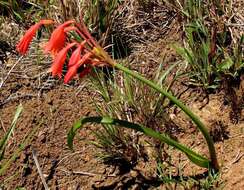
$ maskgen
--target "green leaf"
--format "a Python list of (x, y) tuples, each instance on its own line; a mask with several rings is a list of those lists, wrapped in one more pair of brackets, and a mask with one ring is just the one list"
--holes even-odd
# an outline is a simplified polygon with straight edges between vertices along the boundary
[(219, 71), (225, 71), (230, 69), (234, 64), (233, 60), (229, 57), (227, 57), (223, 62), (217, 65)]
[(1, 139), (0, 144), (0, 161), (3, 156), (5, 147), (10, 137), (13, 132), (13, 130), (14, 130), (18, 119), (23, 109), (23, 107), (21, 103), (17, 108), (17, 110), (16, 110), (14, 118), (9, 129), (3, 138)]
[(108, 117), (103, 117), (101, 121), (102, 124), (113, 124), (114, 120), (112, 118)]
[[(177, 62), (175, 63), (170, 66), (169, 67), (169, 68), (162, 73), (160, 72), (162, 69), (162, 65), (161, 63), (158, 69), (156, 78), (157, 80), (157, 84), (161, 85), (162, 84), (164, 83), (167, 77), (175, 67), (179, 65), (179, 62)], [(160, 75), (162, 76), (159, 76)]]
[(3, 6), (10, 8), (9, 7), (11, 6), (9, 2), (0, 1), (0, 5)]
[(23, 20), (22, 16), (17, 12), (13, 10), (13, 12), (17, 19), (21, 21), (22, 20)]
[(194, 65), (195, 63), (194, 58), (192, 57), (194, 57), (191, 50), (184, 47), (177, 46), (177, 44), (175, 44), (171, 46), (175, 49), (175, 50), (177, 54), (178, 54), (184, 59), (191, 65)]
[(153, 130), (153, 129), (145, 127), (141, 125), (133, 123), (123, 120), (115, 119), (108, 117), (86, 117), (81, 119), (77, 122), (75, 124), (71, 129), (68, 134), (67, 142), (70, 149), (73, 149), (73, 141), (75, 136), (78, 129), (83, 128), (84, 124), (89, 123), (106, 124), (115, 125), (119, 127), (123, 127), (133, 129), (141, 132), (148, 136), (152, 137), (161, 141), (179, 150), (185, 154), (192, 162), (201, 167), (208, 168), (209, 168), (210, 162), (208, 159), (198, 154), (187, 147), (183, 145), (172, 139), (166, 135)]

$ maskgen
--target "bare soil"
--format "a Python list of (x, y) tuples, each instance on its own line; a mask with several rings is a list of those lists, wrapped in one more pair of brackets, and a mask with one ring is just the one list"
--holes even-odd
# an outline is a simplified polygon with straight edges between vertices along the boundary
[[(47, 71), (50, 64), (50, 58), (44, 58), (36, 61), (35, 55), (39, 45), (35, 42), (30, 54), (25, 58), (21, 58), (18, 64), (14, 66), (19, 57), (11, 53), (1, 66), (1, 77), (5, 78), (9, 69), (14, 68), (0, 89), (0, 136), (2, 137), (11, 125), (17, 106), (21, 103), (24, 109), (6, 149), (5, 158), (3, 162), (9, 159), (12, 154), (34, 127), (38, 127), (33, 139), (10, 166), (5, 175), (0, 177), (0, 184), (4, 185), (2, 189), (14, 189), (21, 187), (28, 189), (43, 189), (43, 185), (33, 158), (33, 151), (35, 152), (42, 172), (50, 189), (183, 189), (173, 183), (166, 185), (155, 180), (156, 174), (156, 161), (152, 159), (146, 162), (140, 160), (134, 169), (121, 175), (117, 167), (100, 162), (95, 156), (97, 149), (87, 141), (95, 141), (95, 137), (90, 131), (98, 126), (87, 125), (79, 134), (75, 141), (75, 151), (69, 150), (67, 146), (67, 133), (74, 122), (82, 116), (96, 115), (92, 102), (92, 97), (96, 96), (95, 92), (90, 91), (86, 79), (78, 80), (69, 85), (64, 85), (61, 81), (51, 78)], [(231, 109), (230, 103), (225, 99), (226, 95), (222, 91), (209, 95), (209, 102), (198, 89), (189, 89), (181, 98), (196, 114), (200, 116), (213, 135), (221, 169), (217, 187), (226, 190), (234, 189), (239, 190), (244, 189), (244, 120), (243, 109), (238, 122), (234, 124), (230, 117)], [(166, 65), (175, 62), (178, 58), (168, 45), (171, 41), (180, 41), (179, 27), (173, 21), (171, 26), (176, 25), (165, 33), (166, 35), (155, 41), (151, 41), (136, 49), (128, 59), (133, 62), (142, 63), (137, 69), (152, 76), (150, 68), (159, 62), (164, 54)], [(180, 141), (199, 152), (208, 155), (205, 142), (192, 123), (178, 110), (172, 110), (170, 116), (181, 129), (177, 137)], [(183, 164), (182, 171), (184, 176), (193, 176), (207, 171), (191, 164), (181, 153), (172, 151), (173, 162)], [(242, 83), (237, 91), (238, 97), (242, 98), (244, 91), (244, 87)], [(184, 86), (177, 85), (175, 91), (184, 90)]]

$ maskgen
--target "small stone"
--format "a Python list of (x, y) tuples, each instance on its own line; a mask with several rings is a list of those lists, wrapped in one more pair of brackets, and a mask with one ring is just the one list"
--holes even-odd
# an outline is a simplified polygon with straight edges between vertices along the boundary
[(131, 177), (136, 178), (138, 176), (138, 172), (133, 170), (131, 170), (130, 175)]

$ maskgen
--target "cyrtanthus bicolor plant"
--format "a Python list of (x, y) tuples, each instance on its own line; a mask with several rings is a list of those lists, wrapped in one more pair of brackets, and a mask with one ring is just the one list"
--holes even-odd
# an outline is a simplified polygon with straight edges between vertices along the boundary
[[(197, 116), (186, 106), (182, 102), (165, 90), (160, 87), (152, 81), (147, 79), (138, 73), (133, 71), (114, 61), (108, 54), (94, 39), (89, 32), (83, 21), (77, 22), (74, 20), (69, 20), (57, 26), (52, 33), (50, 39), (44, 47), (44, 52), (50, 54), (53, 58), (53, 63), (50, 70), (53, 76), (57, 76), (61, 79), (64, 73), (64, 83), (68, 83), (73, 77), (78, 76), (83, 77), (91, 72), (93, 67), (110, 66), (120, 70), (140, 81), (157, 91), (166, 97), (184, 112), (192, 120), (203, 135), (206, 140), (209, 149), (210, 159), (207, 158), (199, 154), (182, 144), (172, 139), (165, 134), (160, 133), (150, 128), (134, 123), (114, 118), (100, 116), (96, 117), (83, 117), (70, 129), (68, 136), (68, 145), (72, 150), (73, 146), (73, 140), (78, 129), (82, 128), (83, 125), (87, 123), (92, 123), (116, 125), (116, 126), (130, 128), (141, 132), (148, 136), (155, 138), (183, 152), (192, 162), (201, 167), (213, 169), (218, 172), (219, 167), (213, 141), (207, 129)], [(55, 25), (54, 20), (43, 20), (30, 27), (30, 28), (21, 39), (17, 46), (17, 50), (21, 55), (26, 53), (31, 42), (39, 28), (48, 25)], [(67, 69), (66, 73), (64, 70), (64, 64)]]

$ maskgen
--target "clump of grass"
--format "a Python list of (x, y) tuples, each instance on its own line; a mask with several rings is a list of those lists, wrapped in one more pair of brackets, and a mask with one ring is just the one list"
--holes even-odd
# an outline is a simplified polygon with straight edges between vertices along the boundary
[(83, 7), (84, 13), (84, 20), (93, 34), (96, 38), (102, 40), (101, 42), (103, 46), (108, 45), (106, 41), (108, 37), (110, 34), (111, 28), (113, 24), (113, 21), (116, 16), (117, 13), (118, 15), (117, 9), (121, 2), (120, 0), (110, 0), (106, 1), (94, 0), (90, 0), (86, 2), (84, 2), (84, 9)]
[[(174, 168), (170, 162), (171, 158), (169, 154), (168, 157), (169, 155), (168, 162), (168, 163), (164, 161), (158, 159), (157, 162), (157, 176), (159, 180), (163, 185), (164, 188), (169, 189), (198, 189), (202, 189), (207, 190), (219, 188), (221, 187), (221, 181), (220, 174), (218, 173), (204, 172), (206, 173), (189, 176), (184, 176), (183, 171), (184, 166), (180, 165), (180, 162), (178, 167)], [(173, 171), (176, 170), (178, 175), (175, 175)]]
[(240, 101), (238, 98), (234, 88), (239, 86), (244, 69), (244, 52), (243, 54), (244, 34), (238, 39), (234, 39), (232, 34), (231, 29), (228, 25), (228, 21), (231, 17), (233, 10), (229, 9), (229, 4), (218, 0), (209, 2), (210, 1), (200, 1), (186, 0), (188, 1), (178, 2), (178, 6), (181, 10), (183, 19), (185, 20), (184, 29), (186, 39), (184, 42), (184, 47), (174, 46), (178, 54), (182, 56), (183, 59), (187, 61), (189, 70), (189, 85), (196, 87), (200, 87), (208, 93), (210, 92), (214, 92), (218, 89), (224, 89), (225, 92), (230, 102), (232, 110), (230, 117), (234, 123), (238, 122), (240, 115), (240, 106), (239, 108)]
[(230, 16), (228, 12), (223, 16), (225, 8), (227, 11), (228, 4), (224, 4), (219, 1), (207, 2), (189, 0), (179, 5), (183, 9), (181, 10), (186, 22), (184, 26), (186, 39), (184, 48), (176, 47), (176, 51), (188, 62), (190, 70), (190, 75), (191, 80), (190, 84), (197, 86), (201, 86), (205, 89), (214, 89), (219, 88), (225, 77), (228, 76), (232, 78), (240, 78), (243, 69), (243, 54), (240, 50), (243, 43), (243, 37), (240, 38), (236, 44), (233, 42), (231, 34), (227, 25), (227, 21), (226, 17)]
[[(107, 115), (113, 117), (122, 118), (127, 119), (131, 121), (134, 117), (135, 107), (135, 96), (132, 89), (131, 79), (124, 75), (119, 79), (115, 78), (114, 71), (106, 74), (100, 70), (96, 70), (93, 76), (90, 77), (91, 83), (94, 90), (98, 93), (99, 97), (93, 100), (93, 102), (99, 115)], [(127, 169), (128, 168), (132, 167), (137, 161), (141, 153), (140, 146), (138, 139), (138, 134), (134, 133), (131, 134), (128, 130), (121, 129), (109, 124), (103, 124), (101, 130), (94, 132), (98, 142), (94, 143), (100, 150), (99, 157), (104, 161), (110, 163), (114, 163), (118, 165), (127, 165)], [(102, 98), (103, 102), (98, 100)]]

